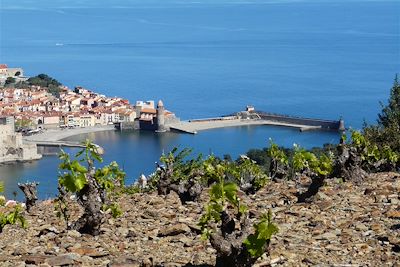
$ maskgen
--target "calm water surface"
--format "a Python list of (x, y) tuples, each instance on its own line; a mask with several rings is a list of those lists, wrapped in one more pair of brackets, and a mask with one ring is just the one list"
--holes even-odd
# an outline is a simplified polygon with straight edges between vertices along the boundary
[[(111, 96), (122, 96), (133, 102), (139, 99), (163, 99), (167, 107), (183, 119), (216, 116), (240, 110), (249, 103), (262, 110), (295, 115), (333, 119), (343, 116), (348, 126), (360, 128), (364, 119), (373, 123), (380, 108), (379, 102), (387, 99), (395, 73), (400, 72), (399, 27), (400, 2), (396, 1), (312, 1), (269, 3), (225, 3), (221, 1), (181, 4), (168, 1), (150, 1), (146, 6), (136, 1), (112, 1), (114, 5), (104, 1), (14, 1), (4, 0), (0, 6), (0, 62), (23, 67), (28, 75), (47, 73), (69, 86), (81, 85)], [(300, 133), (291, 129), (268, 127), (240, 127), (208, 131), (195, 135), (107, 132), (88, 135), (106, 149), (105, 162), (116, 160), (127, 171), (130, 183), (141, 173), (153, 172), (154, 163), (162, 152), (177, 146), (194, 148), (195, 152), (238, 155), (253, 147), (264, 147), (269, 137), (286, 146), (290, 146), (295, 142), (307, 147), (317, 146), (329, 142), (337, 142), (338, 134), (323, 132)], [(39, 194), (42, 198), (54, 196), (58, 159), (54, 157), (46, 157), (38, 162), (0, 167), (0, 178), (6, 182), (8, 197), (16, 190), (16, 181), (40, 180)], [(88, 136), (76, 136), (70, 140), (81, 140)]]

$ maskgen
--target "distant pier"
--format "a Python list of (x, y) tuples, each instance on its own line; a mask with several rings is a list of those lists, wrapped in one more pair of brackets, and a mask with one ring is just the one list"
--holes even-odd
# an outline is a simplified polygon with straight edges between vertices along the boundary
[(342, 131), (345, 130), (344, 121), (341, 119), (336, 121), (334, 120), (329, 120), (305, 118), (269, 113), (259, 111), (255, 111), (253, 107), (248, 106), (246, 110), (233, 115), (211, 118), (199, 119), (184, 121), (168, 124), (170, 130), (192, 134), (195, 134), (200, 131), (218, 128), (259, 125), (265, 125), (287, 127), (295, 128), (301, 131), (320, 130)]
[[(81, 148), (85, 148), (85, 145), (81, 144), (83, 143), (68, 141), (47, 141), (29, 140), (25, 140), (25, 142), (30, 143), (36, 144), (39, 147), (62, 147)], [(96, 144), (99, 154), (103, 154), (104, 153), (104, 149), (101, 146), (97, 145)]]
[[(42, 152), (46, 148), (70, 147), (75, 148), (84, 148), (83, 144), (79, 142), (69, 141), (63, 140), (76, 135), (86, 134), (103, 131), (111, 131), (115, 130), (114, 125), (107, 125), (105, 126), (101, 126), (81, 128), (67, 129), (54, 129), (46, 130), (42, 132), (32, 135), (23, 137), (23, 141), (26, 143), (36, 144)], [(104, 149), (100, 146), (97, 146), (100, 154), (104, 153)], [(55, 149), (49, 154), (57, 154)]]
[(39, 146), (50, 147), (71, 147), (80, 148), (84, 148), (85, 146), (80, 143), (76, 142), (64, 141), (27, 141), (25, 142), (37, 144), (35, 145)]

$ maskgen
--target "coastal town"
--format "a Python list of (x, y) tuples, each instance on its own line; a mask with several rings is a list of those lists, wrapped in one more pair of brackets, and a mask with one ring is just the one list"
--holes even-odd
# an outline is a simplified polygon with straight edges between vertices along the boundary
[(0, 117), (14, 117), (16, 126), (24, 126), (32, 131), (42, 130), (43, 129), (88, 127), (109, 125), (120, 123), (132, 124), (132, 127), (146, 129), (163, 130), (163, 126), (157, 126), (157, 115), (162, 118), (162, 123), (166, 120), (174, 120), (175, 116), (172, 112), (165, 110), (161, 99), (156, 107), (154, 101), (137, 101), (134, 106), (126, 99), (118, 97), (108, 97), (85, 88), (78, 86), (72, 90), (67, 87), (60, 84), (57, 89), (57, 94), (50, 93), (48, 87), (27, 84), (26, 86), (7, 86), (7, 81), (11, 81), (17, 85), (20, 82), (25, 82), (30, 80), (23, 76), (23, 70), (19, 68), (9, 68), (4, 64), (0, 64)]
[(29, 78), (25, 76), (22, 68), (10, 68), (4, 64), (0, 64), (0, 163), (39, 160), (42, 156), (38, 151), (38, 146), (78, 146), (80, 145), (57, 141), (74, 134), (114, 129), (114, 125), (121, 129), (150, 130), (158, 132), (165, 132), (168, 128), (166, 124), (179, 121), (172, 112), (166, 110), (162, 101), (158, 101), (157, 106), (153, 100), (147, 101), (136, 101), (134, 106), (126, 99), (118, 97), (108, 97), (85, 88), (78, 86), (72, 90), (50, 77), (44, 74)]

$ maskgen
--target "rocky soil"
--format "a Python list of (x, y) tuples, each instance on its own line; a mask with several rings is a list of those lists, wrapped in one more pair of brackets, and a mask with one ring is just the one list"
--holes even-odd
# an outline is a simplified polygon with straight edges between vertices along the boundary
[[(296, 192), (303, 191), (310, 181), (306, 177), (299, 183), (291, 182), (271, 183), (251, 197), (241, 195), (249, 207), (251, 216), (255, 219), (263, 212), (272, 209), (275, 220), (281, 231), (273, 237), (269, 251), (256, 264), (260, 266), (400, 266), (400, 175), (395, 173), (372, 174), (361, 186), (330, 179), (310, 203), (297, 204)], [(207, 198), (206, 192), (202, 198), (203, 203), (189, 203), (183, 207), (176, 195), (172, 193), (165, 198), (152, 194), (123, 195), (120, 200), (124, 215), (114, 220), (110, 215), (102, 228), (102, 234), (96, 237), (82, 235), (75, 231), (65, 231), (65, 222), (57, 217), (51, 200), (40, 202), (27, 217), (28, 229), (22, 229), (18, 226), (6, 226), (0, 236), (0, 266), (7, 266), (151, 266), (155, 265), (166, 266), (204, 266), (213, 265), (215, 261), (215, 252), (208, 242), (201, 240), (197, 222), (202, 212), (202, 207)], [(75, 218), (80, 211), (76, 209)]]

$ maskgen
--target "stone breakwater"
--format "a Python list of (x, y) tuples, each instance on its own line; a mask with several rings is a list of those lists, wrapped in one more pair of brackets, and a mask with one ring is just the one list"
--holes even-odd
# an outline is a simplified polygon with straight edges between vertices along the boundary
[(260, 111), (256, 111), (251, 107), (248, 106), (246, 111), (241, 111), (235, 114), (232, 114), (227, 116), (201, 119), (194, 119), (187, 121), (178, 121), (170, 123), (166, 126), (171, 130), (193, 134), (195, 134), (200, 131), (219, 128), (245, 126), (258, 125), (264, 125), (286, 127), (296, 128), (301, 131), (318, 130), (322, 130), (345, 131), (344, 120), (342, 119), (336, 121), (296, 117), (292, 116), (268, 113)]
[(170, 124), (168, 125), (170, 129), (180, 132), (188, 133), (192, 134), (196, 134), (201, 131), (219, 128), (233, 127), (254, 126), (263, 126), (261, 125), (287, 127), (296, 128), (302, 131), (313, 130), (318, 130), (322, 128), (318, 126), (312, 126), (281, 122), (274, 121), (261, 119), (251, 120), (235, 119), (223, 120), (215, 120), (191, 121), (186, 121)]
[[(274, 219), (280, 229), (279, 233), (272, 238), (269, 255), (265, 254), (255, 265), (260, 266), (400, 266), (400, 176), (396, 173), (372, 174), (363, 184), (358, 185), (333, 179), (328, 181), (311, 203), (297, 203), (296, 193), (304, 191), (310, 182), (306, 177), (297, 183), (291, 181), (278, 183), (272, 182), (253, 196), (240, 195), (255, 219), (260, 213), (271, 209), (274, 215)], [(28, 222), (28, 229), (22, 229), (17, 226), (7, 225), (0, 235), (0, 266), (55, 266), (59, 265), (82, 266), (141, 266), (154, 266), (213, 265), (215, 261), (215, 252), (208, 242), (201, 240), (197, 222), (203, 211), (203, 206), (208, 197), (205, 191), (199, 204), (193, 202), (183, 205), (175, 194), (171, 194), (164, 198), (154, 194), (145, 194), (123, 195), (120, 200), (124, 216), (114, 219), (109, 216), (102, 228), (102, 235), (95, 237), (81, 234), (75, 231), (65, 231), (65, 223), (57, 218), (52, 200), (40, 202), (30, 215), (26, 215)], [(81, 211), (75, 206), (73, 216), (75, 219)]]

